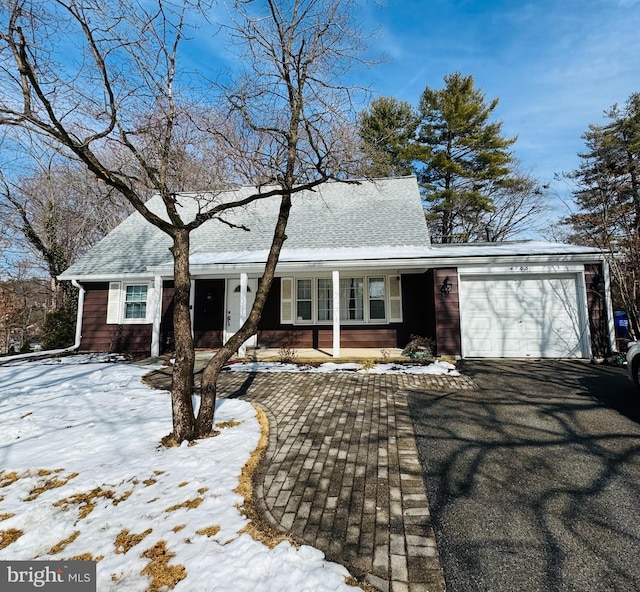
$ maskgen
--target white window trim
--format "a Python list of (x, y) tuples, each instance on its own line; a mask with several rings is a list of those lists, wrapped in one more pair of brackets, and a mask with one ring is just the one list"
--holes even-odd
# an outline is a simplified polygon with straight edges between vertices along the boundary
[[(371, 272), (367, 274), (357, 274), (341, 275), (340, 280), (355, 278), (362, 278), (364, 283), (363, 287), (364, 295), (364, 316), (363, 320), (340, 319), (340, 326), (384, 325), (402, 322), (402, 282), (398, 280), (398, 296), (392, 297), (390, 293), (390, 277), (401, 277), (396, 273), (392, 274)], [(332, 279), (324, 275), (318, 276), (302, 276), (291, 278), (282, 278), (282, 281), (292, 281), (292, 299), (291, 306), (293, 319), (284, 320), (281, 313), (281, 324), (291, 324), (299, 326), (329, 326), (333, 325), (333, 320), (318, 320), (318, 279)], [(385, 314), (385, 319), (370, 319), (369, 280), (383, 277), (385, 294), (384, 298)], [(311, 290), (312, 316), (311, 320), (298, 320), (297, 307), (298, 309), (297, 284), (298, 280), (308, 280), (311, 279)], [(399, 301), (400, 316), (392, 319), (391, 312), (391, 300)], [(283, 311), (284, 299), (281, 297), (280, 307)]]
[[(154, 281), (143, 280), (137, 281), (131, 280), (124, 282), (109, 282), (107, 310), (107, 324), (136, 325), (153, 324), (154, 286)], [(128, 286), (147, 286), (146, 313), (145, 318), (129, 319), (125, 318), (126, 303), (126, 290)]]
[[(294, 281), (293, 303), (294, 309), (293, 322), (297, 325), (311, 325), (316, 324), (315, 320), (317, 316), (317, 294), (315, 294), (317, 283), (315, 277), (297, 277)], [(298, 294), (298, 281), (310, 281), (311, 285), (310, 290), (311, 296), (310, 300), (311, 304), (311, 318), (307, 320), (307, 319), (298, 319), (298, 305), (299, 301)], [(309, 302), (305, 298), (304, 302)]]

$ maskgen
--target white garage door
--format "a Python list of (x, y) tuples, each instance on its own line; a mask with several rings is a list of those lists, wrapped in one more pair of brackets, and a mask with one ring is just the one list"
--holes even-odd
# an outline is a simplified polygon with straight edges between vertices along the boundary
[(588, 357), (584, 348), (584, 321), (578, 304), (581, 300), (578, 295), (576, 275), (532, 276), (460, 277), (460, 307), (463, 357)]

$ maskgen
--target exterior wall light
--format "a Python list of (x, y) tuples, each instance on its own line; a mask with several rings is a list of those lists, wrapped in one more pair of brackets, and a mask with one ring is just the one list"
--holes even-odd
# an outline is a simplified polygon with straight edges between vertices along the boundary
[(444, 297), (448, 296), (450, 293), (453, 285), (451, 281), (447, 275), (444, 280), (441, 287), (441, 292)]

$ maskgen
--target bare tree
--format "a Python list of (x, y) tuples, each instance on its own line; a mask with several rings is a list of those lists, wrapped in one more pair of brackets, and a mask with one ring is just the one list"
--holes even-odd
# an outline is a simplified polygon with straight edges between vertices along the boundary
[(234, 132), (227, 146), (236, 161), (250, 164), (250, 176), (266, 183), (276, 183), (281, 196), (280, 210), (271, 248), (252, 308), (245, 323), (207, 364), (202, 377), (202, 398), (196, 432), (201, 435), (211, 427), (215, 407), (217, 379), (222, 368), (233, 354), (256, 330), (272, 281), (281, 248), (286, 238), (285, 232), (294, 194), (301, 189), (311, 189), (330, 179), (344, 179), (345, 175), (357, 169), (355, 136), (349, 115), (353, 89), (343, 84), (343, 76), (364, 51), (364, 39), (354, 27), (352, 11), (354, 4), (347, 0), (267, 0), (260, 2), (236, 1), (233, 24), (228, 28), (244, 67), (235, 78), (235, 83), (219, 89), (226, 102)]
[(475, 210), (471, 211), (468, 216), (462, 215), (461, 220), (462, 236), (469, 242), (485, 241), (496, 242), (513, 239), (522, 234), (541, 232), (550, 225), (551, 205), (549, 194), (549, 186), (540, 184), (534, 177), (526, 173), (521, 173), (516, 170), (508, 180), (495, 187), (489, 192), (492, 202), (491, 208), (486, 211), (479, 212)]
[[(224, 159), (248, 159), (238, 168), (257, 181), (272, 183), (241, 200), (222, 201), (207, 194), (192, 197), (200, 202), (194, 218), (182, 218), (171, 164), (185, 135), (201, 128), (194, 116), (192, 77), (184, 77), (178, 67), (179, 50), (195, 14), (205, 14), (207, 3), (196, 0), (104, 3), (98, 0), (57, 0), (53, 2), (10, 0), (0, 18), (0, 81), (4, 91), (0, 101), (0, 126), (47, 138), (87, 167), (91, 174), (126, 198), (137, 212), (171, 238), (174, 267), (174, 308), (175, 360), (172, 390), (173, 436), (177, 442), (205, 436), (211, 432), (215, 402), (215, 381), (222, 364), (256, 329), (283, 242), (293, 194), (339, 176), (347, 163), (331, 156), (340, 152), (342, 134), (329, 135), (342, 121), (340, 109), (349, 98), (348, 89), (336, 83), (360, 49), (359, 38), (348, 29), (351, 4), (340, 0), (240, 1), (230, 4), (238, 20), (228, 30), (245, 52), (247, 73), (253, 71), (253, 78), (239, 77), (235, 86), (221, 86), (228, 110), (224, 137), (217, 131), (211, 137), (225, 145)], [(196, 419), (191, 397), (195, 357), (189, 309), (190, 280), (189, 249), (191, 232), (212, 219), (223, 220), (224, 212), (272, 196), (281, 196), (280, 213), (260, 290), (247, 322), (207, 368), (199, 414)], [(140, 186), (151, 187), (161, 198), (165, 210), (160, 213), (150, 210)], [(77, 49), (76, 60), (67, 59), (71, 46)]]

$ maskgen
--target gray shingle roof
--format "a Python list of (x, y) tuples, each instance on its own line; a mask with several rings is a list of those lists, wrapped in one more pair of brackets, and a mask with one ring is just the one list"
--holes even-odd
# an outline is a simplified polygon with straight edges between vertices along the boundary
[[(362, 247), (374, 250), (398, 246), (429, 247), (429, 238), (417, 183), (414, 177), (362, 181), (359, 185), (334, 182), (319, 186), (315, 191), (308, 191), (295, 195), (287, 232), (288, 239), (284, 245), (287, 250), (307, 250), (332, 248), (343, 249)], [(170, 238), (148, 222), (139, 213), (134, 213), (92, 248), (86, 255), (64, 272), (61, 277), (67, 279), (88, 276), (142, 274), (150, 267), (170, 262)], [(279, 205), (279, 197), (273, 197), (257, 201), (245, 207), (232, 210), (223, 217), (230, 222), (250, 228), (249, 232), (212, 220), (193, 232), (191, 239), (192, 255), (206, 253), (212, 261), (217, 253), (260, 251), (269, 249)], [(184, 219), (191, 219), (201, 204), (194, 195), (184, 194), (180, 197)], [(209, 196), (210, 201), (228, 201), (230, 197), (242, 197), (256, 190), (247, 186), (236, 191)], [(157, 195), (147, 203), (155, 212), (161, 212), (163, 207), (160, 199)]]

